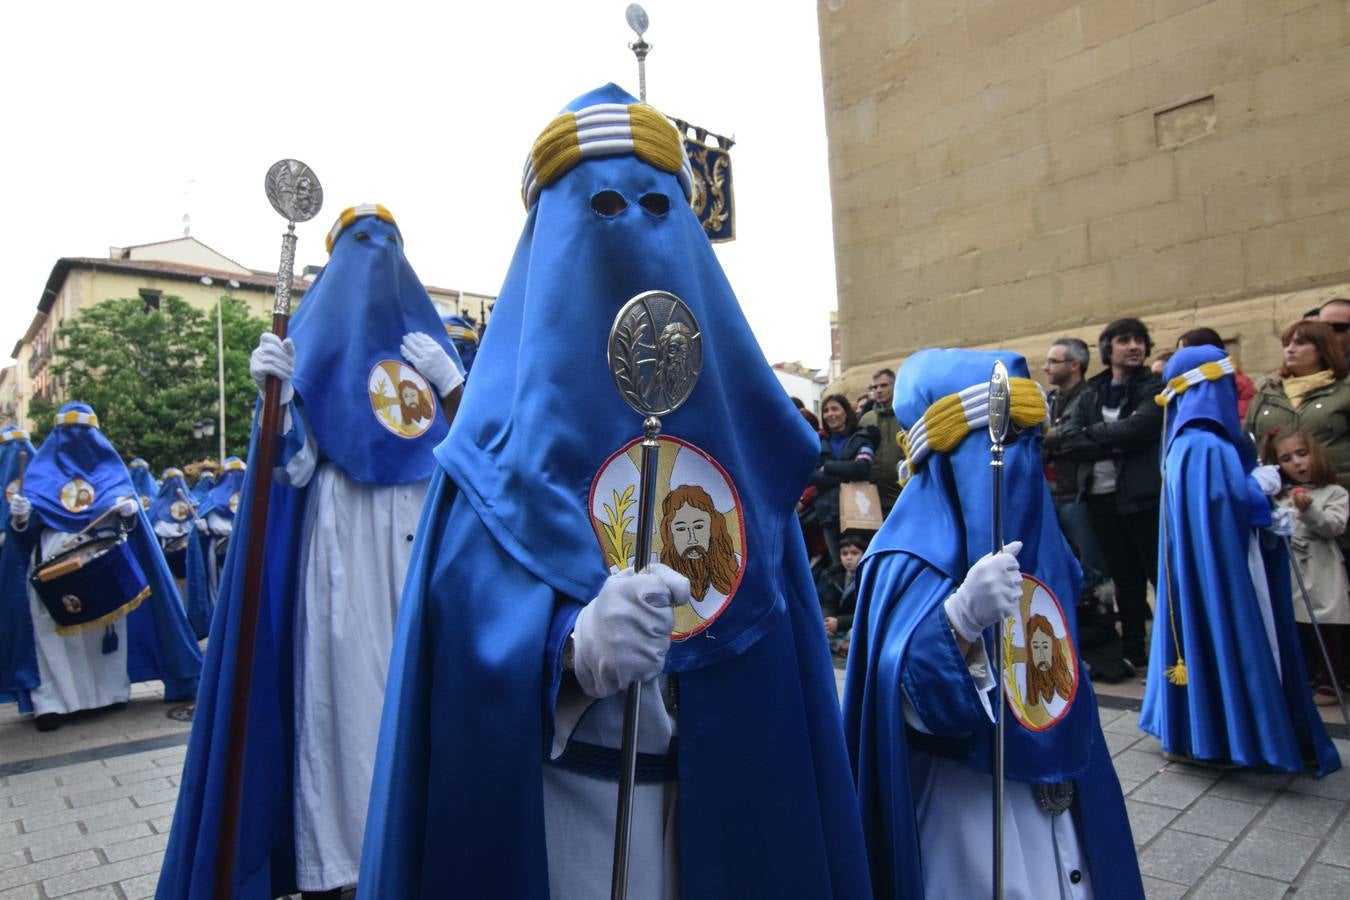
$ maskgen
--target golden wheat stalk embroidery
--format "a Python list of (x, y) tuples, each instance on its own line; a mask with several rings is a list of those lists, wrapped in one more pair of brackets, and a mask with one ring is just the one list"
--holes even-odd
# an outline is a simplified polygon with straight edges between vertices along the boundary
[(603, 531), (609, 542), (607, 556), (610, 565), (622, 570), (628, 567), (634, 537), (627, 533), (627, 526), (634, 520), (628, 513), (635, 503), (634, 496), (635, 486), (629, 484), (621, 495), (617, 490), (612, 491), (613, 505), (603, 503), (606, 516)]

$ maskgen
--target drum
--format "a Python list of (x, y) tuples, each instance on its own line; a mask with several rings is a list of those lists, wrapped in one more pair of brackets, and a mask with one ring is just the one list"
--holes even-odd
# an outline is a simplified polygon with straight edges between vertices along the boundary
[(57, 632), (64, 635), (76, 633), (86, 628), (105, 625), (133, 611), (150, 593), (147, 580), (129, 545), (125, 533), (86, 542), (38, 563), (30, 577), (33, 587), (55, 622)]
[(187, 577), (187, 561), (188, 535), (168, 539), (163, 544), (163, 552), (169, 568), (174, 577), (178, 579), (183, 579)]

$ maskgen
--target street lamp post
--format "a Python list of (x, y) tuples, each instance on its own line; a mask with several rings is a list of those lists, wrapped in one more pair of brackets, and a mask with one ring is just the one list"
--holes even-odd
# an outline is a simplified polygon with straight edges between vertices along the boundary
[(192, 429), (194, 440), (201, 441), (206, 438), (206, 455), (209, 459), (210, 444), (208, 440), (216, 434), (216, 426), (215, 421), (211, 418), (206, 418), (194, 422)]
[[(218, 460), (223, 467), (226, 456), (226, 418), (223, 351), (223, 318), (222, 308), (224, 300), (230, 297), (229, 291), (240, 288), (240, 283), (232, 278), (227, 281), (227, 291), (218, 297), (215, 305), (216, 319), (218, 399), (219, 434), (218, 452)], [(205, 286), (211, 286), (214, 282), (210, 276), (202, 276), (200, 282)]]

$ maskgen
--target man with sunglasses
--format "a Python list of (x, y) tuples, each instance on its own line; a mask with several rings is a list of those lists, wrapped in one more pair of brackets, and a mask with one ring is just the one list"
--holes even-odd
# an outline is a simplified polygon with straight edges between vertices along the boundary
[(1318, 309), (1317, 319), (1329, 325), (1335, 333), (1341, 350), (1345, 355), (1348, 364), (1350, 361), (1350, 298), (1336, 297), (1329, 300)]

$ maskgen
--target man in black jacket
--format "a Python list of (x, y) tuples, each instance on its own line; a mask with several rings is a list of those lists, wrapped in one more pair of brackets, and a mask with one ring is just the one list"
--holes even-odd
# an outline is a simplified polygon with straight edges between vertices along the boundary
[(1111, 322), (1102, 332), (1097, 345), (1106, 370), (1087, 380), (1086, 395), (1076, 404), (1068, 421), (1050, 430), (1044, 445), (1057, 456), (1089, 463), (1078, 467), (1079, 497), (1087, 501), (1090, 520), (1106, 558), (1115, 585), (1125, 657), (1138, 669), (1146, 665), (1145, 623), (1147, 619), (1146, 582), (1156, 582), (1160, 477), (1159, 452), (1163, 412), (1153, 399), (1162, 389), (1161, 378), (1151, 373), (1145, 364), (1153, 346), (1146, 327), (1139, 319), (1127, 318)]

